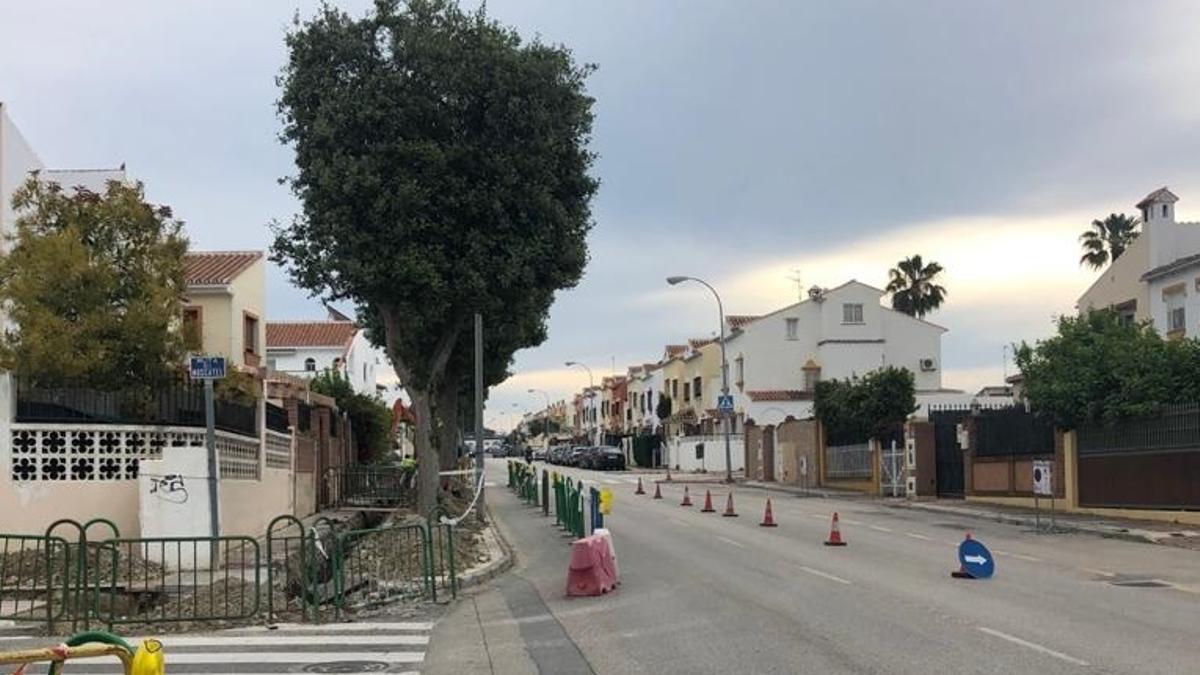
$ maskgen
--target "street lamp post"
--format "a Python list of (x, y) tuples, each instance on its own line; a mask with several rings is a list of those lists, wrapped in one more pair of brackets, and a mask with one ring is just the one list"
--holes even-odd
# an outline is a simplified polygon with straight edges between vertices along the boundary
[[(693, 281), (701, 284), (710, 290), (717, 302), (719, 318), (719, 337), (721, 353), (722, 397), (729, 396), (728, 367), (725, 342), (725, 323), (721, 298), (715, 288), (703, 280), (695, 277), (685, 276), (671, 276), (666, 279), (668, 284), (675, 285), (687, 281)], [(729, 413), (722, 410), (722, 425), (724, 440), (726, 472), (725, 480), (728, 484), (733, 482), (731, 463), (731, 435)]]
[[(579, 366), (583, 368), (587, 371), (589, 378), (589, 398), (594, 398), (594, 379), (593, 374), (589, 367), (584, 363), (573, 361), (567, 361), (564, 365), (568, 367), (575, 366)], [(600, 445), (599, 437), (599, 424), (598, 419), (593, 419), (592, 422), (596, 428), (594, 435), (596, 445)], [(590, 412), (594, 417), (595, 413), (594, 401)]]
[(549, 424), (551, 417), (551, 403), (549, 394), (544, 390), (531, 388), (526, 391), (531, 394), (540, 393), (545, 399), (546, 405), (543, 425), (544, 433), (544, 448), (548, 449), (550, 436), (549, 428)]

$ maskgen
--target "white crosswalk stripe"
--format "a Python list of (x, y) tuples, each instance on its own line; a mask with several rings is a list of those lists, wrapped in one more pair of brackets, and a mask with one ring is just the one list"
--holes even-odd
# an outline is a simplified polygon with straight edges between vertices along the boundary
[[(168, 672), (186, 675), (269, 675), (296, 672), (380, 672), (417, 674), (424, 658), (433, 624), (429, 622), (364, 622), (337, 624), (281, 624), (273, 628), (249, 627), (199, 635), (161, 635)], [(75, 675), (108, 675), (121, 673), (119, 663), (114, 660), (73, 661), (67, 671)], [(26, 671), (32, 675), (48, 672), (42, 665)]]

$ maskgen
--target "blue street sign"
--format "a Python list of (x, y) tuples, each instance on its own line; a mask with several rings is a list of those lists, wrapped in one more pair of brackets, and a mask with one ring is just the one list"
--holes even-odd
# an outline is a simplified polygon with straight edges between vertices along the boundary
[(226, 363), (224, 357), (216, 356), (194, 356), (190, 358), (190, 374), (193, 379), (221, 379), (225, 377), (226, 373)]
[(718, 410), (725, 412), (731, 412), (734, 410), (733, 395), (718, 395)]
[(960, 543), (958, 550), (958, 556), (962, 570), (974, 578), (983, 579), (989, 578), (994, 574), (995, 568), (994, 557), (982, 543), (974, 539), (968, 538)]

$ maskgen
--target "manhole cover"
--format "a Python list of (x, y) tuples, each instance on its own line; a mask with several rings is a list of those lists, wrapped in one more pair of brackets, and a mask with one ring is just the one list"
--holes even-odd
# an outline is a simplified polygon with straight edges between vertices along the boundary
[(1167, 587), (1169, 584), (1156, 580), (1123, 580), (1110, 582), (1112, 585), (1124, 587), (1145, 588), (1156, 588)]
[(312, 673), (356, 673), (385, 672), (389, 667), (388, 663), (373, 661), (338, 661), (313, 664), (304, 667), (302, 671)]

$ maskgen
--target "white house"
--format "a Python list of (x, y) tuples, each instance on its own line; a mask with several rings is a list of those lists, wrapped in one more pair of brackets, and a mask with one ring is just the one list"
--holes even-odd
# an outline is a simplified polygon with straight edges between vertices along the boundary
[(383, 362), (382, 353), (367, 340), (364, 330), (351, 320), (338, 320), (321, 321), (271, 321), (266, 324), (267, 364), (269, 370), (306, 378), (326, 370), (333, 370), (348, 378), (356, 392), (369, 395), (377, 394), (377, 378)]
[(1142, 221), (1140, 234), (1118, 259), (1110, 264), (1079, 299), (1076, 305), (1081, 312), (1093, 308), (1112, 308), (1132, 320), (1149, 320), (1160, 333), (1169, 337), (1200, 337), (1200, 223), (1175, 221), (1175, 203), (1180, 199), (1165, 187), (1152, 192), (1137, 204)]
[(831, 289), (812, 288), (807, 299), (760, 317), (742, 317), (726, 340), (731, 391), (738, 417), (762, 424), (777, 424), (790, 415), (799, 419), (810, 417), (815, 386), (820, 379), (848, 379), (888, 365), (905, 368), (913, 373), (918, 397), (943, 394), (941, 374), (941, 336), (947, 329), (881, 305), (884, 291), (853, 280)]
[(657, 432), (660, 423), (655, 410), (663, 384), (660, 364), (644, 364), (637, 366), (633, 366), (628, 369), (628, 421), (625, 432), (632, 434), (653, 434)]

